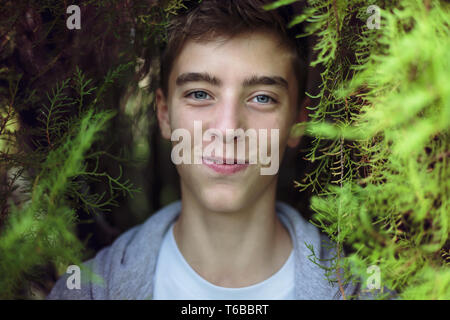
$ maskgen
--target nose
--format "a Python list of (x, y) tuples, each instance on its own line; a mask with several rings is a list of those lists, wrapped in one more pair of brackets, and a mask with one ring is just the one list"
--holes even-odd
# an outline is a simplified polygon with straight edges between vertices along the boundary
[(219, 130), (224, 138), (224, 143), (232, 143), (236, 138), (233, 131), (242, 127), (244, 120), (243, 109), (244, 109), (238, 98), (238, 97), (231, 95), (225, 98), (224, 98), (222, 102), (216, 105), (213, 115), (213, 118), (210, 123), (210, 127)]

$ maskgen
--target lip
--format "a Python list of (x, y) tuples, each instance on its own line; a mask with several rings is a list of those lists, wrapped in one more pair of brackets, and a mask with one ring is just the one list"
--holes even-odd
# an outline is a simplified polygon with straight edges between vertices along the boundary
[(202, 161), (204, 165), (205, 165), (216, 172), (221, 174), (230, 175), (246, 169), (248, 167), (248, 163), (240, 164), (236, 163), (232, 164), (226, 164), (226, 160), (222, 158), (222, 164), (217, 163), (213, 162), (218, 160), (220, 159), (210, 158), (203, 158)]

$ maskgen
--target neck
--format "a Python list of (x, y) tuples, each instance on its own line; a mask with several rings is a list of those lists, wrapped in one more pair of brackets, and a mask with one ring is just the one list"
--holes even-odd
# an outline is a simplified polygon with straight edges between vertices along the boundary
[(177, 245), (185, 259), (198, 274), (213, 284), (225, 287), (244, 287), (260, 282), (268, 278), (281, 268), (289, 256), (292, 249), (292, 244), (288, 232), (281, 223), (275, 211), (275, 185), (251, 205), (232, 212), (220, 212), (208, 209), (196, 200), (186, 187), (182, 186), (182, 211), (174, 226), (174, 234)]

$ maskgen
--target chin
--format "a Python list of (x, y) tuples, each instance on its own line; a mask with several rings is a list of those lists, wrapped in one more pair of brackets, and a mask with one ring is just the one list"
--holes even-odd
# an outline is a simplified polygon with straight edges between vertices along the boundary
[(239, 211), (250, 205), (248, 202), (249, 197), (245, 196), (246, 192), (240, 188), (233, 186), (222, 185), (218, 185), (206, 190), (202, 190), (201, 194), (199, 195), (201, 199), (200, 200), (205, 207), (209, 210), (219, 212), (234, 212)]
[(252, 206), (264, 193), (267, 188), (277, 180), (272, 176), (260, 176), (258, 168), (252, 169), (255, 171), (244, 176), (233, 178), (220, 178), (206, 174), (202, 166), (199, 171), (197, 167), (188, 167), (178, 166), (177, 168), (181, 178), (182, 184), (182, 192), (186, 196), (194, 198), (199, 205), (209, 211), (218, 212), (238, 212), (246, 209)]

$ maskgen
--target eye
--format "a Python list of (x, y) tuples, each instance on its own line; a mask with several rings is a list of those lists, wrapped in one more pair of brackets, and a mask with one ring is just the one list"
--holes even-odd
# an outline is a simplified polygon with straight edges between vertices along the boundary
[(186, 97), (193, 97), (194, 99), (201, 100), (207, 100), (209, 96), (209, 98), (211, 98), (209, 94), (204, 91), (194, 91), (187, 94)]
[(251, 100), (254, 102), (256, 102), (262, 104), (275, 103), (276, 101), (276, 100), (269, 96), (265, 95), (257, 95)]

